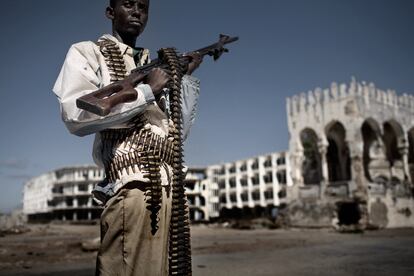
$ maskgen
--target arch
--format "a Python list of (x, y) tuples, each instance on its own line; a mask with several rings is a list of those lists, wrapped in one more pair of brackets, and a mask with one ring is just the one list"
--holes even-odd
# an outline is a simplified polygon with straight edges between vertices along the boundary
[(350, 154), (348, 146), (346, 142), (346, 131), (342, 123), (338, 121), (333, 121), (327, 125), (326, 130), (326, 136), (328, 141), (327, 160), (329, 176), (329, 180), (332, 182), (339, 181), (346, 181), (351, 179), (351, 163)]
[(302, 164), (302, 174), (305, 185), (314, 184), (320, 184), (322, 177), (322, 173), (321, 156), (318, 147), (318, 143), (319, 139), (316, 133), (313, 129), (309, 128), (304, 128), (300, 133), (300, 138), (303, 149), (304, 157)]
[(363, 141), (363, 165), (365, 176), (369, 181), (373, 182), (373, 177), (370, 173), (369, 168), (370, 162), (376, 157), (372, 155), (372, 150), (378, 150), (376, 151), (382, 150), (381, 131), (380, 126), (374, 119), (370, 118), (364, 121), (361, 127), (361, 133)]
[(409, 146), (409, 154), (408, 159), (410, 164), (414, 164), (414, 127), (407, 132), (407, 138)]
[(407, 138), (409, 146), (409, 153), (408, 158), (409, 168), (409, 172), (411, 176), (411, 181), (414, 181), (414, 127), (407, 132)]
[(404, 132), (403, 128), (399, 122), (394, 119), (387, 120), (389, 121), (384, 122), (384, 126), (385, 124), (389, 124), (393, 129), (399, 138), (400, 137), (404, 137)]
[(362, 127), (365, 124), (371, 128), (377, 136), (380, 136), (381, 134), (381, 128), (379, 123), (373, 118), (368, 118), (363, 122)]
[(384, 130), (383, 139), (386, 150), (386, 155), (389, 162), (392, 167), (395, 163), (395, 162), (402, 159), (401, 153), (399, 151), (399, 147), (404, 146), (401, 144), (406, 142), (405, 140), (404, 133), (403, 129), (399, 123), (393, 119), (384, 122), (383, 127)]
[(344, 136), (340, 139), (342, 139), (345, 141), (347, 137), (346, 136), (346, 132), (345, 128), (341, 122), (337, 120), (331, 120), (325, 127), (325, 133), (328, 138), (328, 133), (334, 131), (339, 131), (341, 136)]
[(383, 128), (384, 130), (383, 135), (383, 139), (386, 151), (386, 158), (389, 163), (390, 167), (390, 174), (402, 180), (406, 179), (405, 167), (403, 157), (403, 152), (401, 150), (406, 148), (407, 144), (407, 139), (404, 133), (402, 126), (398, 122), (392, 119), (383, 123)]

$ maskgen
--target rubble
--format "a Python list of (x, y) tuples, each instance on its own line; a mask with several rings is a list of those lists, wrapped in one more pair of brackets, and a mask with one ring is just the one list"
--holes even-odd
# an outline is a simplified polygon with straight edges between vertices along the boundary
[(88, 252), (98, 251), (100, 246), (100, 237), (98, 237), (96, 238), (87, 240), (82, 242), (81, 245), (82, 250)]
[(7, 235), (15, 235), (25, 233), (31, 230), (26, 226), (27, 221), (21, 210), (16, 210), (12, 212), (12, 213), (8, 215), (0, 214), (0, 237), (3, 237)]

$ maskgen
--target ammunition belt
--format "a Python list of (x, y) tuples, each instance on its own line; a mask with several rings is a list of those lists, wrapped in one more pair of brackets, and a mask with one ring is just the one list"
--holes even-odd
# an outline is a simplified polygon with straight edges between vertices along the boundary
[(103, 39), (98, 41), (98, 45), (102, 54), (105, 58), (105, 62), (108, 68), (111, 78), (111, 82), (118, 81), (124, 79), (127, 74), (126, 66), (120, 49), (116, 42), (112, 41), (108, 39)]
[[(115, 152), (108, 158), (104, 161), (105, 168), (107, 179), (112, 182), (113, 182), (121, 178), (122, 172), (125, 170), (128, 174), (135, 173), (138, 171), (145, 171), (155, 162), (166, 163), (172, 166), (173, 162), (173, 152), (174, 148), (173, 141), (170, 140), (154, 133), (151, 130), (142, 128), (140, 130), (134, 129), (108, 129), (101, 132), (101, 136), (104, 144), (104, 147), (109, 144), (109, 150), (114, 150)], [(118, 151), (116, 150), (117, 146), (122, 146), (123, 150)]]
[(169, 86), (170, 94), (170, 117), (174, 123), (175, 127), (175, 131), (169, 131), (174, 139), (174, 155), (173, 174), (172, 197), (172, 213), (169, 232), (169, 275), (183, 275), (188, 276), (192, 275), (190, 232), (189, 221), (189, 209), (185, 192), (183, 168), (183, 155), (182, 130), (182, 121), (181, 83), (183, 75), (182, 67), (178, 59), (177, 52), (172, 48), (165, 48), (158, 51), (159, 58), (167, 64), (171, 73), (171, 81)]

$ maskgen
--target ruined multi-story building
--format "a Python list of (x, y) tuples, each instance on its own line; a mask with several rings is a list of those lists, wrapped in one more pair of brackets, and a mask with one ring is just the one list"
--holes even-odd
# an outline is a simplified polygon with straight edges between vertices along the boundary
[(206, 168), (197, 168), (193, 167), (188, 170), (185, 180), (185, 186), (188, 204), (189, 206), (189, 214), (191, 222), (208, 221), (211, 215), (210, 206), (210, 200), (209, 196), (210, 192), (210, 187), (206, 178)]
[(67, 167), (43, 174), (30, 180), (25, 184), (23, 194), (23, 211), (28, 217), (28, 221), (43, 221), (58, 220), (65, 221), (92, 220), (100, 217), (101, 209), (92, 199), (91, 194), (94, 185), (103, 179), (104, 174), (103, 170), (91, 165), (77, 166)]
[[(96, 184), (104, 179), (104, 171), (93, 165), (86, 165), (82, 166), (69, 166), (49, 172), (33, 178), (25, 184), (23, 194), (23, 211), (31, 222), (56, 220), (61, 221), (86, 221), (98, 219), (102, 211), (101, 207), (93, 201), (91, 192)], [(186, 190), (188, 197), (190, 212), (190, 217), (192, 221), (201, 221), (209, 219), (208, 196), (209, 191), (206, 183), (205, 169), (194, 168), (190, 168), (187, 174), (186, 183)]]
[(351, 224), (358, 223), (363, 226), (392, 227), (414, 226), (413, 180), (414, 176), (414, 96), (405, 94), (399, 97), (395, 91), (377, 89), (373, 83), (369, 84), (352, 79), (350, 85), (333, 83), (329, 89), (317, 89), (287, 99), (288, 126), (290, 135), (289, 148), (292, 170), (293, 187), (289, 191), (289, 197), (292, 201), (288, 208), (292, 224), (299, 225), (326, 226), (337, 220), (341, 224)]
[[(189, 168), (185, 181), (186, 191), (189, 207), (191, 222), (212, 221), (222, 217), (238, 215), (253, 216), (266, 215), (276, 215), (275, 210), (281, 203), (286, 203), (286, 186), (291, 185), (289, 169), (289, 160), (287, 152), (273, 153), (219, 165), (213, 165), (206, 168)], [(62, 168), (34, 178), (27, 182), (24, 188), (23, 207), (24, 213), (28, 215), (29, 221), (45, 221), (51, 220), (76, 221), (98, 219), (102, 210), (92, 199), (91, 194), (94, 185), (104, 179), (104, 171), (93, 165), (75, 166)]]
[(219, 165), (212, 165), (207, 168), (207, 178), (210, 182), (210, 189), (213, 195), (215, 202), (215, 214), (223, 218), (230, 217), (250, 217), (263, 216), (276, 217), (279, 206), (287, 203), (286, 191), (288, 186), (291, 186), (289, 159), (288, 153), (283, 152), (262, 155), (247, 159), (230, 162)]

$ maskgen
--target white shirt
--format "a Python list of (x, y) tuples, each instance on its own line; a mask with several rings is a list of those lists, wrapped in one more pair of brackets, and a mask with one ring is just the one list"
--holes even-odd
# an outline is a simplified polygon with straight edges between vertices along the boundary
[[(102, 145), (99, 131), (110, 128), (126, 128), (130, 119), (143, 112), (151, 105), (155, 105), (159, 110), (150, 86), (145, 84), (140, 84), (136, 87), (137, 97), (135, 101), (121, 104), (113, 108), (107, 116), (100, 116), (78, 108), (76, 104), (76, 99), (110, 84), (110, 74), (104, 58), (98, 45), (90, 40), (72, 45), (69, 50), (53, 90), (59, 100), (62, 118), (66, 126), (71, 133), (80, 136), (96, 133), (93, 150), (93, 159), (98, 166), (103, 167), (102, 156)], [(190, 128), (195, 118), (197, 104), (199, 93), (199, 80), (191, 76), (185, 75), (182, 82), (183, 134), (183, 140), (187, 137)], [(123, 55), (127, 73), (136, 68), (132, 48), (120, 42), (114, 37), (110, 35), (102, 36), (117, 43)], [(113, 194), (123, 185), (133, 180), (146, 181), (140, 172), (133, 175), (127, 174), (116, 183), (108, 183), (107, 188), (111, 191), (105, 191), (109, 195)], [(162, 136), (167, 136), (169, 123), (165, 116), (165, 119), (152, 122), (150, 126), (152, 131)], [(141, 63), (147, 58), (149, 52), (145, 49), (142, 56)], [(162, 168), (161, 173), (163, 180), (167, 179), (166, 171)]]

